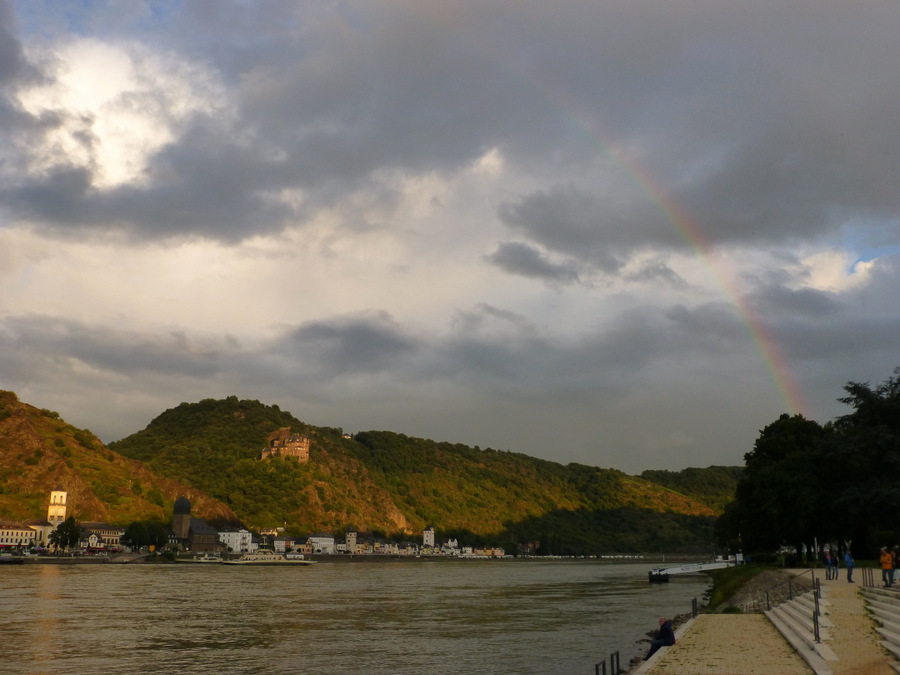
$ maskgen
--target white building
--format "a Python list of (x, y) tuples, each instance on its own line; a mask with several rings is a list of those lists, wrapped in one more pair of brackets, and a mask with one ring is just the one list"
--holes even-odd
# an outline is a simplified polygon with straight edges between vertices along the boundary
[(434, 548), (435, 544), (435, 531), (433, 526), (429, 524), (425, 529), (423, 533), (423, 547), (427, 547)]
[(0, 524), (0, 548), (30, 548), (35, 545), (37, 533), (35, 529), (25, 524), (13, 522), (4, 522)]
[(322, 554), (335, 554), (335, 541), (333, 537), (325, 534), (315, 534), (308, 537), (308, 543), (311, 545), (313, 553)]
[(241, 528), (237, 529), (219, 530), (218, 535), (220, 540), (231, 552), (240, 553), (252, 552), (252, 534), (246, 529)]

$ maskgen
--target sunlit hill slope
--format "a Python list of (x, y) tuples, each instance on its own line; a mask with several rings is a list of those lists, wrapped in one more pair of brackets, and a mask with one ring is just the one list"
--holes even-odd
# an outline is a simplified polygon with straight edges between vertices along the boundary
[(175, 499), (184, 493), (191, 500), (198, 515), (216, 520), (237, 520), (236, 516), (225, 504), (175, 480), (156, 475), (142, 463), (124, 457), (106, 448), (90, 431), (76, 428), (62, 420), (57, 413), (20, 402), (14, 393), (0, 390), (0, 518), (19, 520), (46, 517), (49, 491), (61, 485), (68, 491), (69, 513), (81, 521), (124, 523), (142, 519), (168, 519)]

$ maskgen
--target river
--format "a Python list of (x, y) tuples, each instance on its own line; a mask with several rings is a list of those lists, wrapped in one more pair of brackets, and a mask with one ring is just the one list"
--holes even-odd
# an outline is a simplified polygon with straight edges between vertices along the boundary
[(251, 568), (213, 565), (29, 565), (0, 567), (0, 634), (3, 640), (2, 672), (54, 673), (179, 672), (256, 673), (270, 670), (292, 673), (427, 673), (592, 674), (597, 662), (619, 649), (623, 665), (639, 649), (635, 642), (656, 625), (658, 617), (690, 612), (692, 597), (701, 601), (709, 585), (706, 575), (673, 578), (669, 584), (649, 584), (646, 574), (653, 564), (620, 564), (591, 561), (500, 561), (341, 563), (322, 562), (305, 568)]

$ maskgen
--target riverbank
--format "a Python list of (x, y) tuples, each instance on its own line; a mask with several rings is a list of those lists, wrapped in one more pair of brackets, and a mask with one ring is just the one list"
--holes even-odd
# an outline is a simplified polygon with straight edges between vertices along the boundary
[[(779, 604), (795, 594), (801, 594), (810, 590), (813, 584), (812, 576), (806, 572), (799, 574), (794, 570), (771, 568), (739, 566), (705, 573), (711, 577), (713, 584), (699, 609), (698, 619), (705, 615), (717, 615), (744, 616), (763, 609), (769, 604)], [(748, 636), (771, 638), (770, 631), (774, 630), (762, 614), (757, 616), (765, 621), (761, 625), (758, 620), (737, 620), (733, 629), (736, 635), (743, 635), (752, 644)], [(636, 642), (640, 647), (637, 653), (626, 660), (626, 673), (633, 674), (646, 672), (644, 657), (656, 630), (649, 630), (645, 637)], [(695, 628), (688, 626), (695, 619), (690, 611), (669, 618), (679, 639)], [(708, 621), (703, 619), (697, 622), (698, 626)], [(698, 628), (698, 635), (706, 631)], [(781, 654), (775, 658), (783, 658)]]
[[(662, 650), (649, 661), (632, 665), (630, 675), (722, 675), (726, 673), (754, 674), (805, 675), (812, 673), (824, 675), (892, 675), (895, 671), (891, 656), (885, 651), (860, 591), (862, 584), (848, 584), (845, 579), (824, 580), (824, 570), (763, 570), (723, 604), (715, 608), (719, 612), (702, 614), (685, 625), (674, 646)], [(769, 603), (775, 605), (802, 594), (817, 583), (821, 584), (823, 613), (827, 620), (827, 638), (823, 635), (823, 648), (830, 656), (807, 661), (763, 613)]]

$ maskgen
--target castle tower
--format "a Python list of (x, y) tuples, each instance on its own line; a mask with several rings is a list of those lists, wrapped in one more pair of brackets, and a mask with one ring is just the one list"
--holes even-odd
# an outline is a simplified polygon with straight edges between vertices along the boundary
[(348, 554), (355, 554), (357, 547), (357, 538), (358, 534), (355, 530), (351, 530), (346, 532), (345, 537), (345, 541)]
[(191, 520), (191, 503), (186, 497), (180, 496), (174, 503), (172, 526), (172, 533), (179, 539), (188, 539)]
[(48, 509), (47, 520), (51, 525), (54, 531), (59, 525), (65, 521), (67, 509), (67, 493), (60, 485), (55, 490), (51, 491), (50, 502)]
[(428, 525), (425, 529), (423, 533), (423, 547), (435, 547), (435, 531), (433, 525)]

